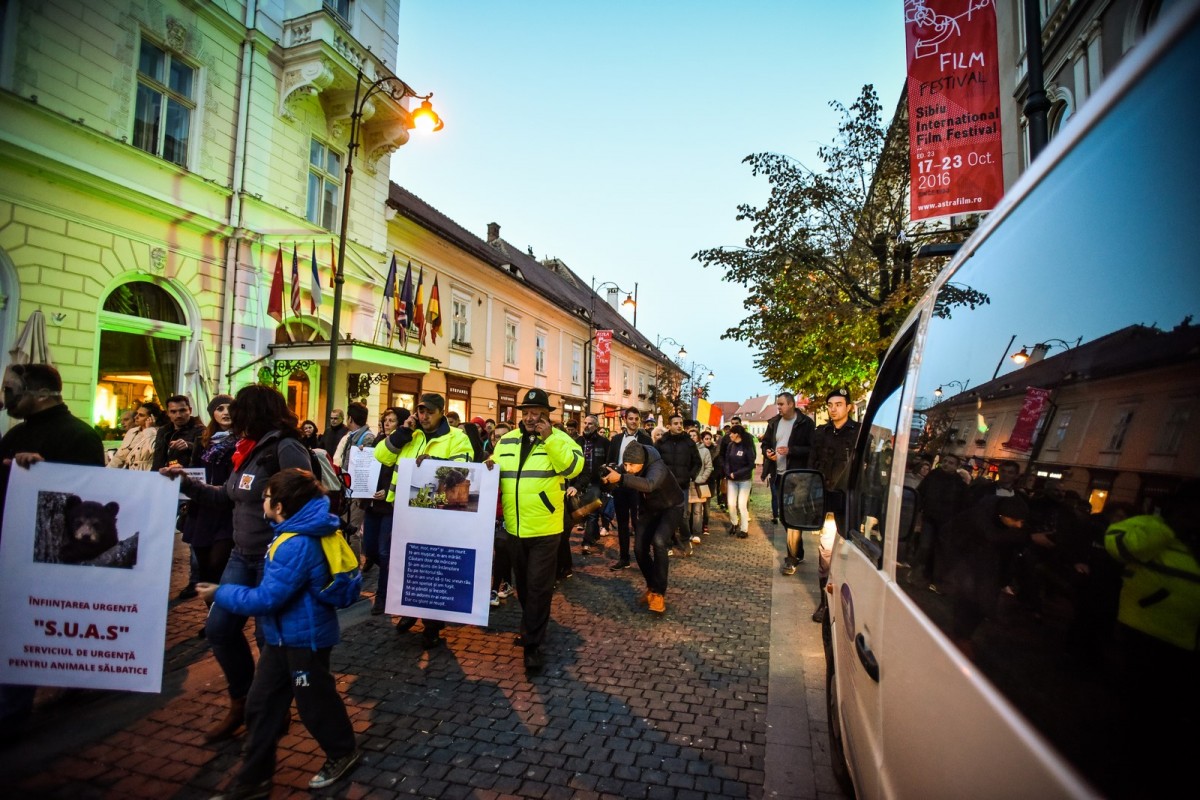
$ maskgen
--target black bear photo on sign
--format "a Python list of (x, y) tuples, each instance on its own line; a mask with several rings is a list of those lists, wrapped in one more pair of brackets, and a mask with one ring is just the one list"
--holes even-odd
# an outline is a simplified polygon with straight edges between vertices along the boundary
[(121, 539), (118, 523), (119, 503), (112, 501), (106, 502), (83, 498), (73, 493), (40, 491), (38, 495), (34, 552), (34, 561), (42, 563), (131, 568), (136, 565), (138, 533)]

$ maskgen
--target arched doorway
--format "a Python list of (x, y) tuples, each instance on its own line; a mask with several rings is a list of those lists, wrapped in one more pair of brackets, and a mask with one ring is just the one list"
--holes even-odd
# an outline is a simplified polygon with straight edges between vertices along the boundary
[[(313, 393), (313, 379), (309, 373), (310, 369), (315, 372), (317, 367), (310, 365), (305, 367), (297, 366), (280, 379), (276, 386), (286, 399), (289, 407), (301, 422), (311, 418), (313, 402), (316, 398)], [(309, 342), (316, 343), (327, 341), (319, 329), (302, 320), (291, 320), (276, 329), (274, 344), (288, 344), (296, 342)], [(324, 427), (317, 422), (318, 431)]]
[(111, 426), (118, 420), (122, 411), (136, 407), (138, 403), (152, 401), (159, 403), (179, 391), (182, 384), (181, 364), (183, 357), (183, 343), (192, 335), (180, 302), (162, 286), (149, 281), (135, 280), (118, 285), (104, 299), (98, 322), (99, 334), (98, 365), (93, 422), (103, 426)]

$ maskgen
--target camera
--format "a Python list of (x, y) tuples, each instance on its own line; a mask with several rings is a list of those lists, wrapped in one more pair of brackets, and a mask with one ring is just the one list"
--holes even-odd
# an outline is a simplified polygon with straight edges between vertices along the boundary
[(615, 463), (607, 463), (603, 465), (603, 469), (609, 471), (620, 472), (619, 465)]

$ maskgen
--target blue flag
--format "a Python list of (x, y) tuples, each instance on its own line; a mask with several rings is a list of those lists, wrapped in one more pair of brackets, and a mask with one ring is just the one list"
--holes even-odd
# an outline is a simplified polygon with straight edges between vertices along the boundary
[(395, 296), (395, 287), (397, 275), (397, 265), (395, 256), (393, 253), (391, 260), (389, 271), (384, 284), (383, 302), (381, 308), (384, 321), (386, 326), (387, 338), (386, 342), (390, 345), (392, 333), (392, 316), (390, 307)]

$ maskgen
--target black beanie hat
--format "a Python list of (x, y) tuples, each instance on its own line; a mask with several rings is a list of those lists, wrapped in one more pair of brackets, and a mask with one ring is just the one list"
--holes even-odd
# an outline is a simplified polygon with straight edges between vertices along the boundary
[(622, 459), (623, 463), (636, 464), (644, 464), (646, 461), (646, 452), (644, 446), (640, 443), (636, 441), (632, 441), (626, 447)]

